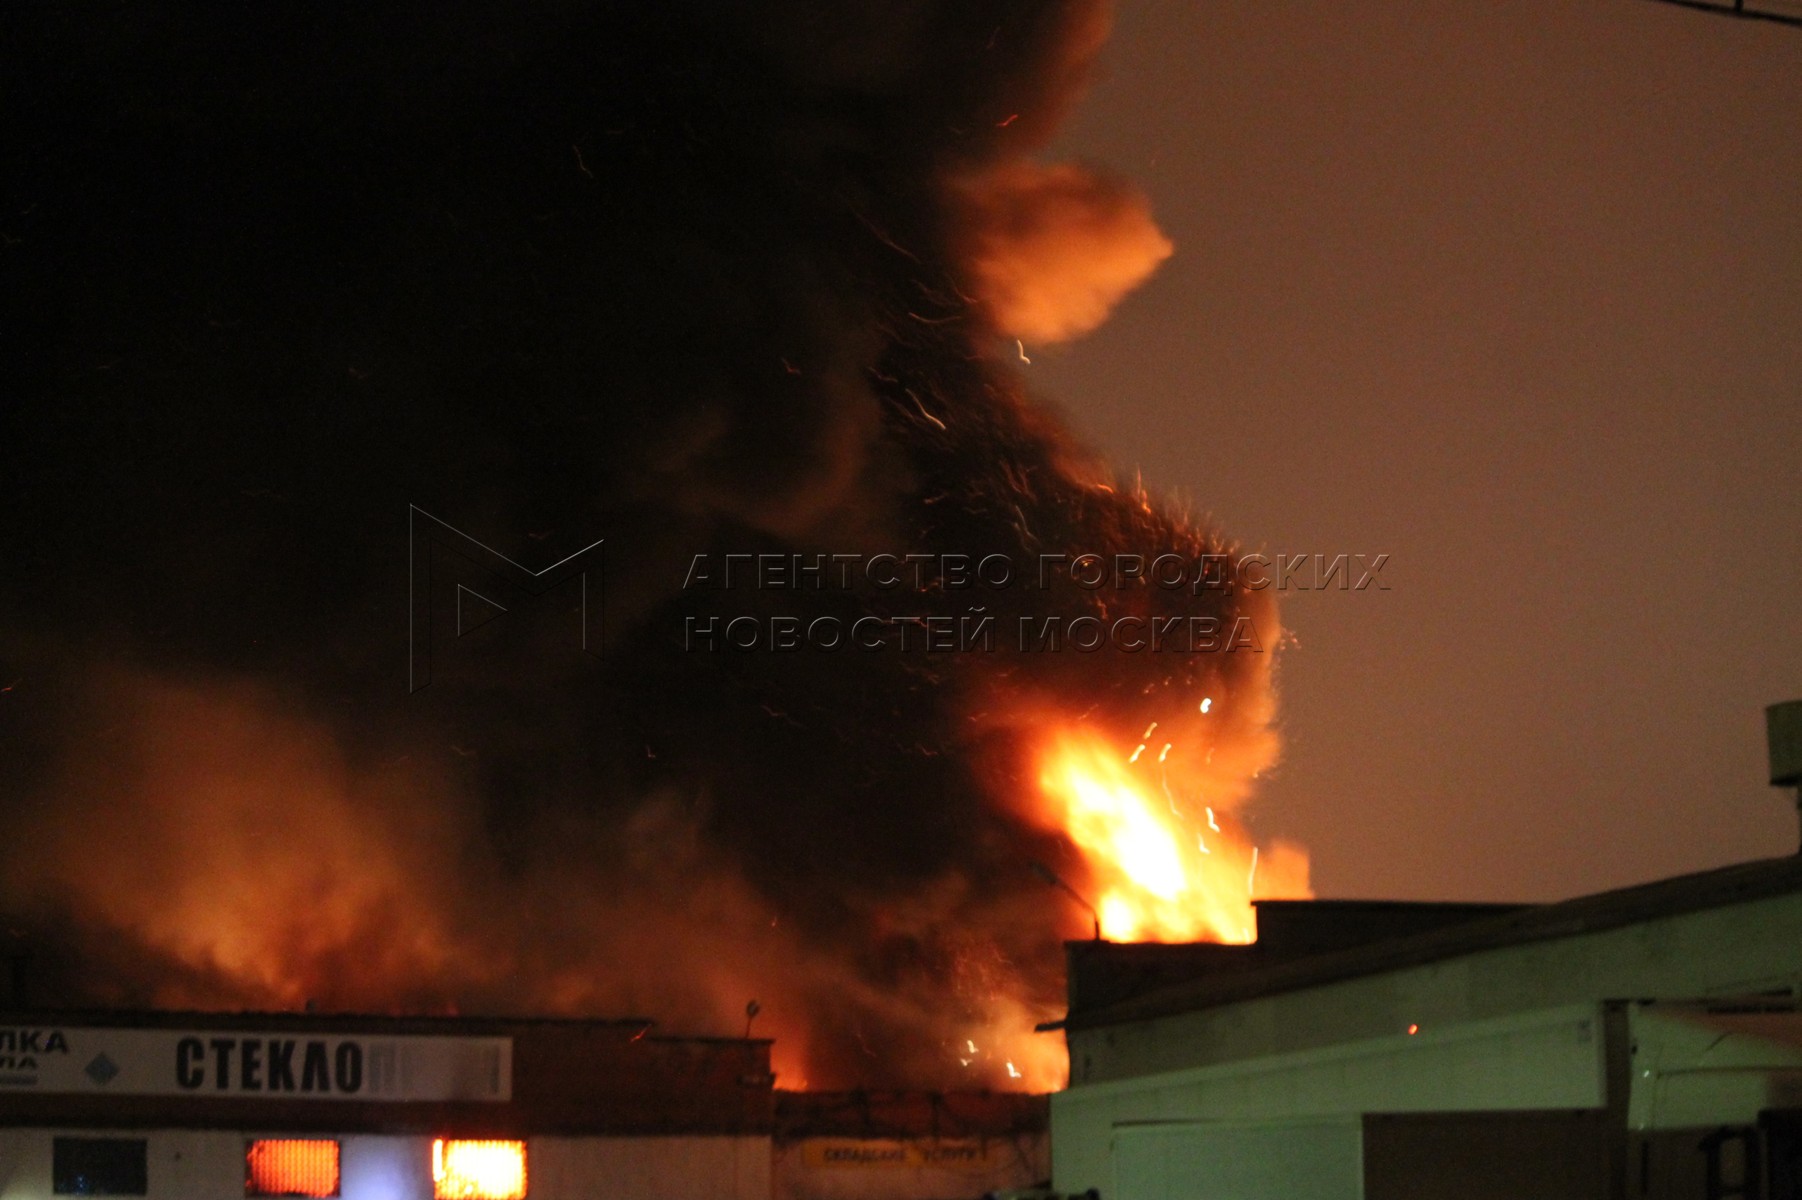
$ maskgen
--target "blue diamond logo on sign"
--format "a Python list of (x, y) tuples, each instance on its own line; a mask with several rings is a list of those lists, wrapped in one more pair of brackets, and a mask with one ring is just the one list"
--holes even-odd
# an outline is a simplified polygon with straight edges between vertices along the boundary
[(85, 1073), (96, 1083), (104, 1086), (117, 1076), (120, 1070), (119, 1066), (103, 1052), (93, 1059), (85, 1068)]

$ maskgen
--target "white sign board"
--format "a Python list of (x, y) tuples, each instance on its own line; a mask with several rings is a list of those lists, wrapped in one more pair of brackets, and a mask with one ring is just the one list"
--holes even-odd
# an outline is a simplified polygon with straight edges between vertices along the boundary
[(0, 1093), (142, 1095), (281, 1100), (312, 1099), (403, 1102), (424, 1101), (508, 1101), (511, 1097), (512, 1038), (499, 1037), (332, 1035), (316, 1033), (95, 1028), (41, 1025), (0, 1027)]

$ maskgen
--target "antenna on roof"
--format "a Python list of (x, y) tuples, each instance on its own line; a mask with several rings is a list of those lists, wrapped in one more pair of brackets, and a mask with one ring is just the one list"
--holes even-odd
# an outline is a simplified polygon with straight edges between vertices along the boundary
[(1093, 940), (1097, 942), (1102, 940), (1101, 924), (1099, 914), (1093, 905), (1083, 896), (1042, 862), (1035, 860), (1029, 864), (1034, 873), (1051, 886), (1062, 890), (1076, 900), (1091, 916), (1093, 923)]
[(1770, 782), (1773, 786), (1795, 788), (1798, 814), (1802, 819), (1802, 699), (1767, 706), (1765, 710), (1770, 773)]

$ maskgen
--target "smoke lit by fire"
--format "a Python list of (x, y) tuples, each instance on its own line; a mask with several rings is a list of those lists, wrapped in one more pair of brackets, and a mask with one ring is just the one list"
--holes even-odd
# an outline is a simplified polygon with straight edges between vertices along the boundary
[(1120, 181), (1064, 163), (1050, 167), (1020, 161), (957, 188), (967, 213), (967, 255), (985, 306), (999, 331), (1030, 343), (1060, 341), (1086, 333), (1104, 321), (1118, 300), (1146, 279), (1174, 249), (1151, 216), (1143, 196)]
[[(1103, 5), (1010, 0), (843, 7), (764, 0), (742, 8), (648, 0), (637, 5), (523, 4), (498, 26), (486, 5), (366, 5), (344, 19), (235, 42), (183, 9), (145, 4), (131, 40), (47, 25), (32, 35), (58, 62), (28, 106), (68, 123), (22, 141), (21, 226), (7, 256), (35, 303), (25, 455), (10, 482), (37, 518), (7, 528), (2, 707), (13, 775), (0, 815), (29, 854), (0, 877), (0, 911), (31, 940), (37, 996), (71, 1004), (644, 1016), (674, 1031), (774, 1037), (779, 1086), (1058, 1087), (1063, 1043), (1032, 1028), (1060, 1011), (1063, 938), (1114, 938), (1246, 940), (1252, 897), (1306, 894), (1306, 855), (1280, 842), (1257, 847), (1241, 820), (1253, 782), (1277, 757), (1271, 669), (1283, 636), (1267, 592), (1022, 587), (981, 597), (1004, 640), (1021, 619), (1140, 616), (1255, 622), (1257, 646), (1204, 652), (698, 653), (670, 632), (730, 601), (785, 614), (965, 619), (970, 598), (933, 579), (901, 591), (704, 595), (681, 586), (694, 555), (734, 553), (1176, 554), (1191, 562), (1231, 543), (1103, 467), (1025, 387), (1015, 343), (1080, 335), (1172, 251), (1136, 192), (1111, 176), (1033, 159), (1083, 85), (1107, 25)], [(406, 693), (405, 512), (416, 503), (536, 564), (607, 539), (605, 652), (599, 664), (516, 613), (481, 628), (435, 662), (431, 688)], [(225, 71), (255, 91), (188, 87)]]

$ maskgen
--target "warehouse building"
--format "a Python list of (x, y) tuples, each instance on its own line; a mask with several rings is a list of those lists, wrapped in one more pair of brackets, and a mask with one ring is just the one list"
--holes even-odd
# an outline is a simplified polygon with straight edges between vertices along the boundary
[(1554, 904), (1527, 907), (1294, 901), (1257, 904), (1258, 942), (1249, 946), (1070, 945), (1068, 1037), (1072, 1085), (1051, 1101), (1054, 1187), (1062, 1194), (1097, 1189), (1105, 1200), (1275, 1200), (1388, 1200), (1424, 1196), (1685, 1200), (1793, 1200), (1802, 1188), (1802, 858), (1746, 864)]
[(741, 1200), (769, 1200), (773, 1085), (766, 1040), (655, 1037), (647, 1022), (342, 1017), (300, 1014), (12, 1014), (0, 1016), (0, 1200), (44, 1200), (57, 1195), (119, 1195), (161, 1200), (239, 1200), (247, 1196), (334, 1196), (357, 1200), (560, 1200), (702, 1195)]
[(0, 1012), (0, 1200), (46, 1200), (65, 1195), (135, 1196), (153, 1200), (227, 1200), (263, 1196), (339, 1197), (347, 1200), (623, 1200), (692, 1196), (720, 1200), (965, 1200), (1049, 1179), (1045, 1096), (903, 1092), (777, 1093), (766, 1040), (657, 1036), (648, 1021), (505, 1020), (265, 1014)]
[[(1072, 1084), (1052, 1100), (1053, 1178), (1058, 1193), (1097, 1192), (1108, 1200), (1401, 1200), (1452, 1195), (1479, 1200), (1802, 1200), (1802, 856), (1755, 862), (1541, 906), (1266, 900), (1257, 904), (1258, 941), (1250, 946), (1070, 944), (1066, 1019)], [(1802, 788), (1802, 700), (1766, 709), (1772, 785)]]

